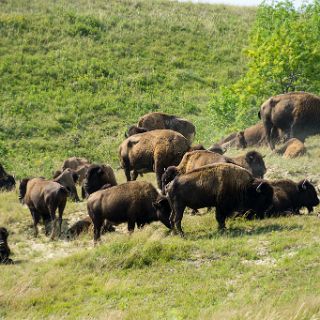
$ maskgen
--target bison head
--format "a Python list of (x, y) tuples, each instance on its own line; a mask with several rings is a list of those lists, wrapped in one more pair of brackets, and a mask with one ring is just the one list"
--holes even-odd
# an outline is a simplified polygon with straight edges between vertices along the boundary
[(136, 134), (141, 133), (148, 131), (146, 128), (140, 127), (134, 125), (129, 127), (127, 132), (125, 133), (125, 137), (127, 138), (131, 136)]
[(0, 227), (0, 241), (4, 241), (2, 242), (7, 243), (7, 239), (9, 235), (9, 234), (6, 228), (2, 227)]
[(319, 199), (315, 188), (307, 179), (300, 181), (298, 184), (299, 195), (299, 199), (300, 205), (305, 207), (307, 208), (309, 213), (313, 211), (313, 207), (319, 205)]
[(248, 189), (247, 191), (246, 204), (246, 208), (249, 209), (253, 209), (258, 216), (259, 217), (263, 217), (268, 208), (272, 205), (273, 197), (273, 189), (272, 187), (267, 181), (259, 179), (255, 179), (252, 184)]
[(156, 211), (157, 218), (168, 228), (171, 229), (170, 216), (171, 212), (171, 208), (169, 202), (167, 198), (162, 196), (158, 198), (158, 200), (152, 203), (153, 206)]
[(249, 151), (245, 156), (245, 160), (252, 174), (255, 178), (263, 178), (265, 173), (266, 173), (266, 168), (265, 163), (262, 156), (259, 152), (255, 151)]
[(162, 194), (165, 194), (165, 186), (170, 182), (178, 175), (178, 171), (176, 167), (174, 166), (169, 166), (165, 171), (162, 176), (161, 180), (162, 190)]
[(244, 131), (239, 131), (241, 132), (238, 132), (235, 138), (236, 148), (243, 149), (245, 149), (247, 147), (247, 143), (244, 135)]
[(226, 151), (226, 149), (221, 147), (218, 143), (214, 144), (207, 150), (209, 151), (217, 153), (223, 155)]
[(19, 200), (22, 204), (23, 202), (24, 198), (26, 194), (27, 189), (27, 185), (30, 179), (28, 178), (24, 178), (26, 179), (21, 180), (19, 187)]

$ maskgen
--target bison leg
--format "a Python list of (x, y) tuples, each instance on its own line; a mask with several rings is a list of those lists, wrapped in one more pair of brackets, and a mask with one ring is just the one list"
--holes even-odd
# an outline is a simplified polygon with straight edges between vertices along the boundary
[(56, 212), (57, 207), (53, 205), (54, 206), (50, 206), (49, 209), (50, 214), (52, 222), (53, 222), (52, 230), (50, 238), (52, 240), (54, 240), (56, 235), (57, 224), (57, 220), (55, 212)]
[(103, 223), (103, 219), (96, 217), (95, 216), (93, 220), (94, 230), (94, 241), (95, 245), (100, 239), (101, 235), (101, 230)]
[(135, 227), (135, 222), (132, 218), (131, 220), (128, 220), (128, 232), (131, 233), (134, 231)]
[(76, 202), (80, 202), (79, 196), (78, 195), (77, 190), (75, 186), (72, 187), (72, 191), (71, 193), (74, 201)]
[(138, 172), (135, 170), (134, 169), (131, 173), (131, 181), (135, 181), (136, 180), (138, 176)]
[(154, 167), (155, 172), (156, 174), (157, 184), (159, 189), (162, 189), (162, 180), (161, 180), (163, 172), (164, 172), (165, 167), (162, 165), (157, 161), (156, 160)]
[(33, 219), (34, 233), (34, 237), (37, 237), (39, 232), (38, 229), (38, 224), (40, 220), (40, 216), (38, 212), (34, 209), (30, 209), (31, 214)]
[(173, 231), (177, 231), (182, 238), (184, 235), (184, 233), (181, 226), (181, 223), (183, 216), (184, 211), (186, 206), (182, 205), (178, 205), (175, 203), (174, 202), (173, 208), (173, 212), (170, 217), (171, 226), (173, 230)]
[(60, 238), (61, 233), (62, 219), (63, 213), (66, 205), (66, 201), (63, 201), (59, 206), (58, 208), (59, 212), (59, 231), (58, 235)]
[(218, 223), (218, 229), (220, 230), (224, 230), (226, 228), (225, 223), (226, 218), (225, 213), (224, 215), (221, 209), (222, 208), (216, 208), (216, 219)]

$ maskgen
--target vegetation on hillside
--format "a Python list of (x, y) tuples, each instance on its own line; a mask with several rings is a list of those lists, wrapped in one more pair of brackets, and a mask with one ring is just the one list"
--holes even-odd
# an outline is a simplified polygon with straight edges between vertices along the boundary
[(255, 9), (205, 5), (197, 5), (167, 1), (120, 1), (116, 0), (104, 1), (53, 1), (35, 0), (27, 1), (0, 1), (0, 80), (0, 110), (1, 114), (0, 137), (0, 157), (5, 166), (20, 177), (27, 175), (49, 175), (66, 157), (76, 155), (84, 156), (94, 161), (107, 162), (118, 166), (117, 149), (124, 137), (124, 132), (128, 125), (135, 123), (140, 116), (150, 111), (163, 111), (187, 117), (196, 123), (198, 141), (209, 144), (218, 133), (213, 123), (208, 122), (208, 103), (211, 95), (219, 86), (234, 83), (244, 71), (241, 49), (247, 44), (248, 32), (255, 15)]
[(223, 86), (219, 92), (215, 95), (211, 104), (211, 108), (215, 121), (219, 127), (231, 130), (243, 129), (249, 125), (257, 122), (257, 113), (262, 102), (270, 96), (291, 91), (305, 91), (315, 93), (320, 93), (320, 42), (320, 0), (315, 0), (298, 8), (294, 6), (293, 2), (287, 1), (275, 2), (271, 4), (264, 4), (259, 7), (256, 19), (251, 32), (249, 44), (244, 52), (248, 58), (248, 71), (235, 83), (230, 86)]

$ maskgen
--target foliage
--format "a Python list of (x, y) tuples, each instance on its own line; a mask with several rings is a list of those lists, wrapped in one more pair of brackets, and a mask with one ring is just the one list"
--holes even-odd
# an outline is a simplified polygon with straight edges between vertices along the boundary
[(222, 123), (222, 127), (229, 126), (230, 130), (240, 128), (256, 122), (258, 109), (261, 103), (269, 96), (292, 91), (300, 91), (319, 92), (320, 82), (319, 76), (320, 70), (320, 1), (315, 1), (295, 9), (293, 2), (287, 1), (274, 2), (270, 5), (265, 3), (259, 7), (255, 23), (251, 32), (249, 45), (244, 52), (248, 58), (248, 70), (243, 77), (231, 86), (223, 87), (219, 93), (214, 97), (211, 107), (215, 118), (218, 123)]

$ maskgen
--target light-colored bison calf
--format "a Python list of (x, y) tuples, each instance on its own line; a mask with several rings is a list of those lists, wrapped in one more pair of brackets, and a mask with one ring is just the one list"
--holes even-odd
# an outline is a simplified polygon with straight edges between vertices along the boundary
[[(30, 211), (33, 219), (35, 236), (38, 236), (38, 224), (41, 218), (45, 225), (47, 233), (49, 223), (53, 220), (53, 226), (51, 235), (51, 239), (55, 239), (57, 228), (57, 222), (59, 225), (59, 236), (61, 232), (62, 216), (66, 205), (68, 192), (62, 185), (57, 182), (47, 180), (40, 178), (34, 178), (32, 179), (23, 179), (20, 184), (19, 189), (19, 197), (20, 201), (26, 204)], [(56, 212), (57, 208), (59, 212), (59, 219), (56, 218)]]
[(126, 183), (93, 193), (89, 196), (87, 204), (88, 213), (93, 222), (94, 228), (94, 241), (100, 240), (100, 232), (105, 220), (107, 224), (116, 225), (122, 223), (128, 223), (128, 231), (133, 232), (136, 224), (139, 228), (146, 224), (156, 221), (160, 221), (170, 229), (169, 217), (171, 212), (171, 209), (167, 199), (159, 194), (155, 188), (150, 183), (142, 181), (132, 181)]
[(276, 153), (280, 155), (283, 155), (284, 158), (294, 158), (305, 155), (306, 153), (306, 149), (304, 143), (298, 139), (294, 138), (293, 138), (289, 140), (283, 145), (283, 146), (275, 150)]

